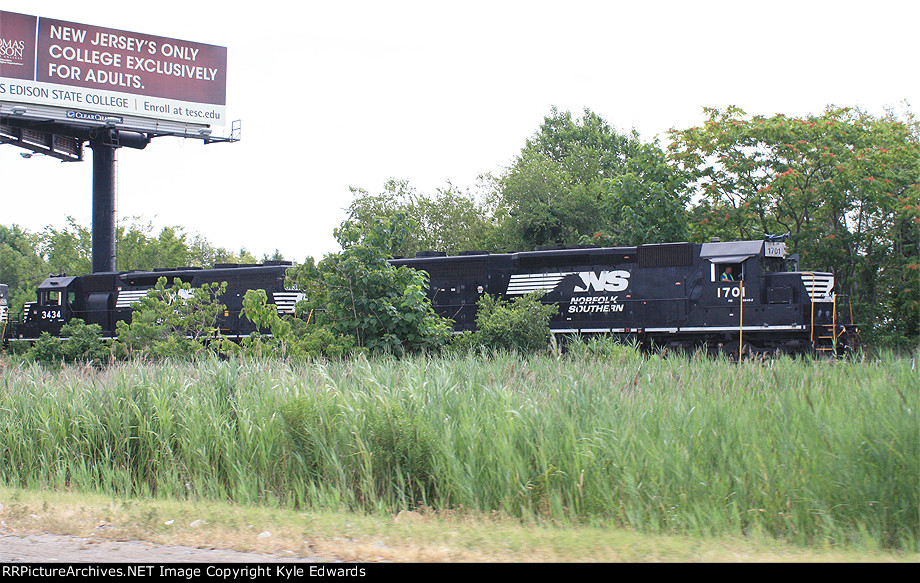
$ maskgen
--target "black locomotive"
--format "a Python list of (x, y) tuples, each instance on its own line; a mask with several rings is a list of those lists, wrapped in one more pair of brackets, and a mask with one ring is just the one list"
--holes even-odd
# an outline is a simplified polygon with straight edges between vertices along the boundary
[(5, 332), (8, 320), (8, 286), (5, 284), (0, 284), (0, 341), (5, 337)]
[(292, 263), (284, 261), (272, 261), (262, 264), (218, 264), (210, 269), (193, 268), (163, 269), (158, 270), (102, 273), (76, 277), (50, 276), (38, 286), (37, 301), (25, 304), (20, 322), (11, 323), (6, 337), (34, 341), (44, 332), (58, 336), (63, 325), (74, 318), (79, 318), (90, 324), (99, 324), (104, 338), (114, 337), (117, 321), (131, 321), (132, 304), (146, 295), (147, 291), (155, 286), (159, 278), (165, 277), (170, 286), (176, 278), (196, 288), (204, 284), (227, 282), (226, 291), (218, 300), (227, 307), (219, 323), (222, 334), (231, 338), (244, 336), (256, 330), (246, 318), (240, 318), (243, 297), (249, 289), (264, 289), (270, 303), (276, 304), (279, 314), (293, 314), (296, 302), (303, 298), (303, 293), (285, 288), (285, 273)]
[(436, 312), (455, 321), (457, 330), (475, 330), (476, 303), (483, 294), (500, 295), (507, 300), (537, 290), (545, 292), (541, 301), (558, 305), (558, 313), (550, 322), (554, 334), (613, 334), (651, 346), (695, 349), (700, 347), (737, 354), (739, 350), (753, 353), (840, 352), (854, 346), (855, 327), (838, 322), (834, 278), (830, 273), (798, 271), (797, 258), (788, 258), (783, 238), (769, 237), (765, 240), (729, 242), (654, 244), (625, 247), (600, 247), (558, 248), (506, 254), (468, 252), (453, 256), (428, 251), (392, 263), (424, 270), (430, 275), (430, 298)]
[[(602, 248), (586, 246), (497, 254), (465, 252), (455, 256), (425, 251), (412, 258), (393, 259), (391, 263), (426, 271), (430, 277), (429, 295), (435, 312), (454, 321), (456, 331), (475, 330), (477, 302), (485, 293), (509, 299), (534, 291), (543, 291), (542, 301), (559, 306), (550, 328), (557, 334), (611, 334), (652, 346), (691, 349), (701, 347), (736, 354), (741, 350), (758, 353), (841, 352), (854, 346), (856, 329), (849, 323), (838, 322), (834, 277), (831, 273), (799, 271), (794, 258), (787, 258), (785, 242), (771, 238), (755, 241), (656, 244)], [(170, 283), (176, 278), (193, 286), (222, 281), (229, 285), (220, 300), (227, 308), (219, 325), (223, 334), (233, 339), (254, 332), (254, 325), (239, 316), (245, 291), (262, 288), (281, 314), (294, 314), (294, 304), (304, 297), (301, 292), (285, 288), (285, 274), (291, 263), (278, 261), (257, 265), (215, 265), (213, 269), (180, 268), (140, 272), (100, 273), (79, 277), (48, 277), (38, 288), (37, 301), (25, 304), (21, 320), (7, 328), (7, 337), (35, 341), (44, 331), (57, 336), (63, 324), (76, 317), (102, 328), (104, 337), (113, 337), (117, 321), (131, 321), (132, 305), (164, 276)]]

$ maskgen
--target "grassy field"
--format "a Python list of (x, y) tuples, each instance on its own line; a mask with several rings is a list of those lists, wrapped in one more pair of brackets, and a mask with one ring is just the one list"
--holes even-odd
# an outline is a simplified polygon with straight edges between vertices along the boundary
[(444, 357), (297, 363), (246, 361), (117, 365), (101, 371), (73, 367), (55, 371), (7, 362), (0, 381), (0, 484), (18, 491), (69, 490), (130, 499), (228, 502), (303, 513), (341, 511), (374, 518), (413, 509), (427, 516), (461, 515), (582, 529), (621, 530), (657, 537), (764, 537), (802, 548), (847, 548), (917, 553), (920, 482), (920, 433), (916, 413), (920, 384), (915, 357), (884, 357), (851, 362), (774, 360), (737, 363), (703, 358), (643, 356), (626, 347), (579, 346), (563, 357)]

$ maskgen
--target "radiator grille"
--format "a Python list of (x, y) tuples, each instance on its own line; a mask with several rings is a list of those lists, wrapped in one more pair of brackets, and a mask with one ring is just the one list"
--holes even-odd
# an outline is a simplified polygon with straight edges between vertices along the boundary
[(688, 266), (692, 264), (692, 246), (688, 243), (680, 243), (676, 244), (646, 245), (638, 247), (638, 261), (639, 267), (659, 267)]

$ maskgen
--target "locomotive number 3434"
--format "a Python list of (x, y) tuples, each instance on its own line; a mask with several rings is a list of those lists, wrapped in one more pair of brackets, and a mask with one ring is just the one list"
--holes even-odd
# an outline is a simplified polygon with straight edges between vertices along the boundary
[(40, 315), (43, 320), (60, 320), (62, 317), (62, 313), (60, 309), (53, 309), (49, 310), (41, 310)]

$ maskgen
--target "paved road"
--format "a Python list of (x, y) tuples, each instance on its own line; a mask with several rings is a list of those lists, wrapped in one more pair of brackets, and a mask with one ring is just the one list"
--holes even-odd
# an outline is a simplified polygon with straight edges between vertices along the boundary
[(244, 552), (222, 549), (202, 549), (185, 546), (163, 546), (141, 541), (116, 541), (45, 534), (25, 534), (21, 535), (3, 534), (0, 538), (0, 562), (55, 563), (115, 563), (119, 562), (136, 563), (215, 563), (228, 562), (251, 563), (288, 562), (328, 562), (328, 559), (317, 557), (300, 557)]

